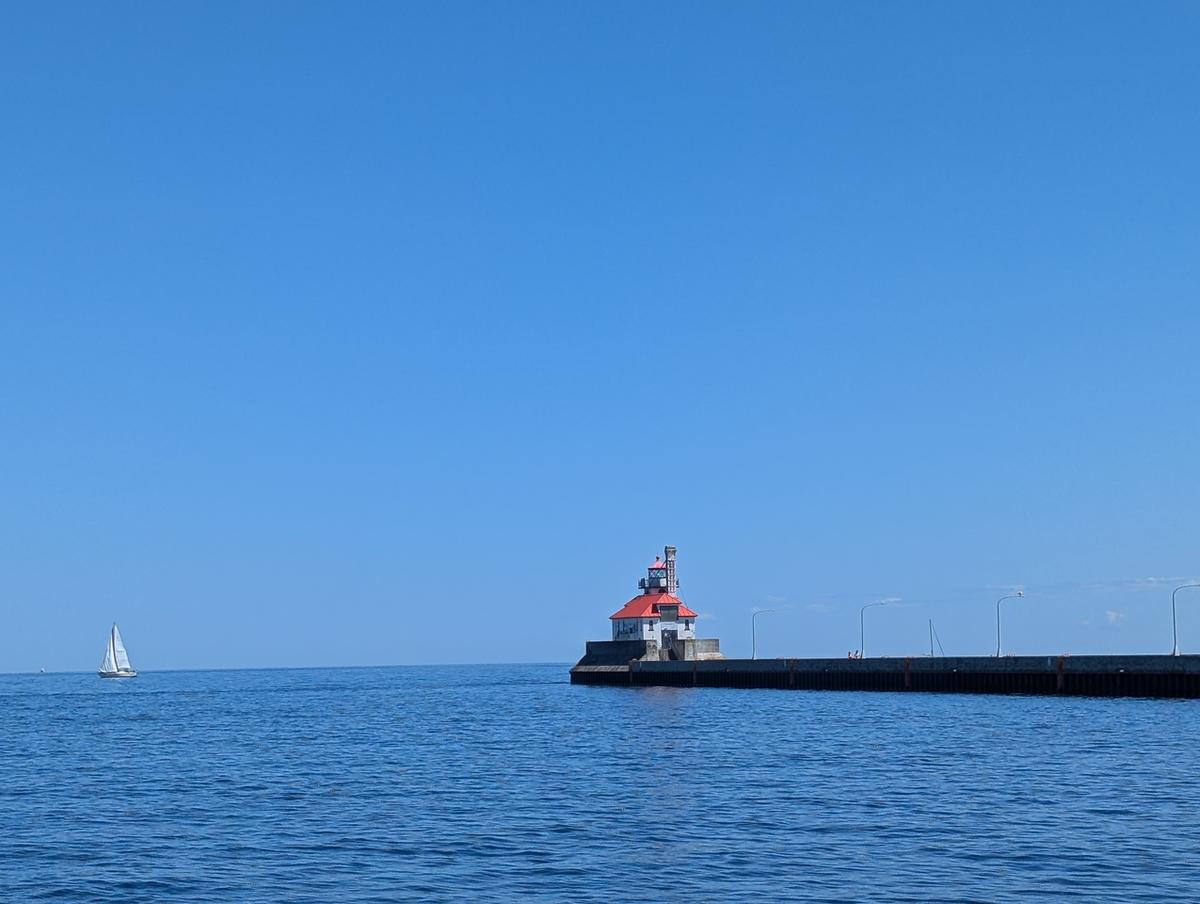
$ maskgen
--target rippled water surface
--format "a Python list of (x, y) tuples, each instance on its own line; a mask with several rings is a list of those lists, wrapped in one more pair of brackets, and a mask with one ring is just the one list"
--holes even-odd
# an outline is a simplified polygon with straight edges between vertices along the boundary
[(0, 898), (6, 901), (151, 902), (352, 902), (426, 900), (666, 901), (761, 900), (1200, 900), (1200, 702), (725, 690), (571, 687), (565, 666), (526, 666), (154, 673), (121, 683), (83, 675), (0, 676)]

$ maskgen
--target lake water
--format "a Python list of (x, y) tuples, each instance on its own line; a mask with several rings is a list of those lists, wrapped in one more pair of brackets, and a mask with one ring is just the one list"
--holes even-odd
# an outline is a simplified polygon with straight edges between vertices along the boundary
[(1200, 900), (1200, 702), (569, 686), (566, 665), (149, 673), (122, 683), (79, 674), (0, 677), (0, 900), (88, 902), (389, 902), (414, 900), (675, 901), (808, 900), (817, 901)]

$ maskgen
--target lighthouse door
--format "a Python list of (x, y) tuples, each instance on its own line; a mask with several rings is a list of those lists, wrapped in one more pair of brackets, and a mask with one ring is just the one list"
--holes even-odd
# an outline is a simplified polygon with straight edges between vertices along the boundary
[(661, 648), (668, 652), (669, 657), (673, 660), (677, 658), (674, 647), (677, 637), (677, 630), (664, 630), (661, 632), (662, 640)]

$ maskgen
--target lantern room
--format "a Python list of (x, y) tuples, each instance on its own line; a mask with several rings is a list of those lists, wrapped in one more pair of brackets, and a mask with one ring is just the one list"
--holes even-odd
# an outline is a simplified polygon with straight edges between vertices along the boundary
[(648, 568), (648, 576), (639, 580), (639, 588), (648, 593), (657, 590), (661, 592), (666, 592), (667, 584), (667, 563), (660, 558), (656, 559)]

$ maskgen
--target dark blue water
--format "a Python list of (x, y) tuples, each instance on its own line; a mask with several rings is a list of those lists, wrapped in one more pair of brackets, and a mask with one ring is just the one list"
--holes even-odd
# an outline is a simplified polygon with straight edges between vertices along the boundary
[(0, 676), (0, 899), (6, 902), (352, 902), (518, 900), (573, 901), (906, 900), (1200, 900), (1200, 702), (845, 693), (571, 687), (564, 666), (473, 667), (160, 673), (120, 683), (82, 675)]

